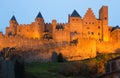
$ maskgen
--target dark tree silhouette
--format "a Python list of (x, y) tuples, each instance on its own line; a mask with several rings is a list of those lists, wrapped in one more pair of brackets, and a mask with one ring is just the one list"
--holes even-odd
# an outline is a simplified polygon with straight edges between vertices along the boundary
[(24, 63), (20, 63), (20, 62), (16, 60), (15, 63), (14, 71), (15, 73), (15, 78), (25, 78), (25, 72), (24, 67)]
[(57, 61), (60, 62), (64, 62), (64, 59), (62, 53), (59, 53), (57, 57)]
[(7, 47), (8, 48), (3, 48), (1, 51), (0, 57), (1, 55), (2, 59), (1, 63), (2, 61), (2, 67), (1, 65), (2, 69), (3, 78), (24, 78), (24, 72), (25, 74), (24, 69), (24, 62), (20, 57), (17, 53), (16, 55), (16, 51), (15, 48), (11, 48)]
[[(0, 78), (2, 78), (2, 72), (1, 69), (2, 71), (1, 66), (1, 58), (0, 60)], [(1, 57), (1, 56), (0, 55), (0, 57)]]

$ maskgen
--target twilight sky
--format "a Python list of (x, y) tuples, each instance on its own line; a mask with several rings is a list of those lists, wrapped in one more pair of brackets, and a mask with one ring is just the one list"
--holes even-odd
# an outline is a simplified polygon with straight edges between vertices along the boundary
[(51, 19), (55, 19), (59, 22), (63, 22), (66, 23), (68, 20), (68, 15), (69, 13), (70, 15), (75, 8), (82, 17), (83, 17), (86, 11), (89, 7), (92, 8), (93, 11), (97, 18), (98, 18), (98, 12), (102, 5), (107, 5), (109, 8), (109, 25), (112, 26), (120, 25), (120, 1), (118, 0), (1, 0), (0, 5), (0, 31), (1, 31), (5, 32), (5, 27), (8, 26), (9, 26), (9, 20), (11, 19), (12, 15), (15, 15), (17, 20), (19, 24), (28, 24), (34, 21), (35, 18), (39, 11), (41, 12), (44, 18), (45, 22), (50, 22), (53, 20)]

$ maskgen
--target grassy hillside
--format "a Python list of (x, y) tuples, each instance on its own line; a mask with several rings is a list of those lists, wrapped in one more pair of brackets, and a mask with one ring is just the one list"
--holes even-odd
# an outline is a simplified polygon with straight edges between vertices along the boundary
[[(28, 78), (72, 78), (72, 77), (65, 77), (62, 75), (58, 73), (57, 73), (60, 67), (61, 68), (61, 66), (63, 66), (64, 63), (52, 63), (52, 62), (48, 62), (48, 63), (38, 63), (38, 62), (35, 62), (35, 63), (28, 63), (28, 64), (26, 64), (26, 72), (27, 72), (27, 74), (29, 74), (27, 75), (28, 76)], [(28, 75), (29, 75), (29, 76)]]
[(57, 63), (52, 62), (44, 63), (36, 62), (32, 63), (28, 63), (25, 65), (26, 77), (27, 78), (91, 78), (104, 73), (105, 72), (105, 68), (104, 67), (106, 63), (108, 60), (113, 58), (117, 56), (120, 56), (120, 54), (97, 54), (99, 55), (95, 58), (88, 59), (80, 61), (68, 62), (59, 63), (55, 62)]

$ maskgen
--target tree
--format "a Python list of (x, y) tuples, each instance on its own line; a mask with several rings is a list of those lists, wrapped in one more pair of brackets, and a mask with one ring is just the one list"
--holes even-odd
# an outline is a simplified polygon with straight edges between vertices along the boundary
[(2, 53), (0, 54), (3, 59), (2, 60), (2, 67), (1, 65), (2, 69), (2, 74), (3, 78), (24, 78), (24, 62), (23, 61), (17, 53), (16, 55), (16, 51), (15, 48), (11, 48), (7, 47), (8, 48), (2, 48), (4, 49), (0, 52)]
[(24, 63), (22, 62), (20, 62), (16, 60), (15, 63), (14, 67), (15, 65), (14, 70), (15, 74), (15, 78), (25, 78), (25, 76)]
[(64, 59), (62, 53), (59, 53), (57, 57), (57, 61), (60, 62), (64, 62)]
[[(2, 72), (1, 69), (2, 71), (1, 66), (1, 58), (0, 60), (0, 78), (2, 78)], [(0, 55), (0, 57), (1, 57), (1, 56)]]

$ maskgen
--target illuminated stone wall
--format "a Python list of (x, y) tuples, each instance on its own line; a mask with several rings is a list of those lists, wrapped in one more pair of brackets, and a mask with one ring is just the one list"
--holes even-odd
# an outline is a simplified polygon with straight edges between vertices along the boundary
[[(81, 16), (77, 16), (73, 17), (74, 16), (69, 16), (68, 21), (68, 23), (57, 23), (57, 20), (52, 20), (52, 23), (44, 23), (44, 19), (42, 18), (36, 18), (35, 21), (30, 24), (20, 24), (20, 25), (14, 20), (10, 20), (10, 26), (6, 27), (6, 33), (4, 36), (1, 31), (0, 34), (0, 49), (4, 48), (5, 47), (14, 47), (18, 49), (25, 50), (33, 50), (39, 53), (34, 56), (31, 55), (29, 58), (32, 60), (33, 59), (43, 59), (50, 60), (51, 56), (52, 56), (52, 52), (62, 53), (64, 57), (68, 60), (77, 60), (89, 58), (94, 57), (96, 56), (96, 52), (105, 53), (111, 53), (120, 48), (120, 30), (119, 28), (112, 31), (112, 27), (108, 26), (108, 8), (107, 6), (103, 6), (99, 11), (99, 18), (97, 19), (94, 14), (94, 13), (91, 8), (88, 8), (83, 18)], [(78, 40), (78, 43), (76, 44), (71, 45), (71, 42), (72, 44), (74, 40)], [(49, 38), (45, 36), (49, 36), (52, 38), (48, 39), (42, 39), (45, 38)]]

